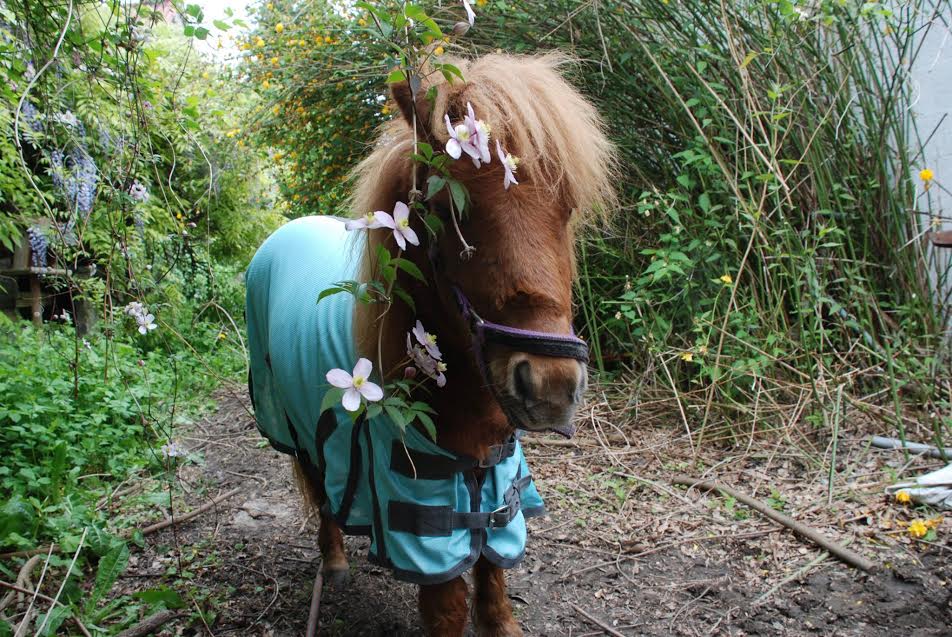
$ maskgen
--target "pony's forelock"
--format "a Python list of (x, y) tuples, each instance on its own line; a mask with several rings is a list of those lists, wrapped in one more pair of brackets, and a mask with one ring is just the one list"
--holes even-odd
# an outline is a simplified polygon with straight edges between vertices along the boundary
[[(575, 210), (575, 219), (582, 222), (606, 218), (616, 206), (615, 182), (616, 152), (606, 133), (604, 123), (597, 111), (559, 72), (574, 61), (560, 52), (542, 55), (524, 56), (490, 54), (471, 61), (455, 61), (467, 81), (448, 83), (438, 74), (429, 74), (429, 81), (437, 86), (437, 96), (427, 124), (439, 148), (448, 138), (443, 118), (447, 112), (455, 123), (466, 113), (466, 103), (472, 104), (477, 118), (489, 124), (492, 130), (490, 144), (492, 159), (489, 170), (501, 170), (495, 148), (497, 138), (504, 149), (522, 159), (516, 176), (532, 183), (535, 189), (563, 199), (563, 204)], [(408, 187), (413, 131), (403, 119), (398, 118), (384, 125), (374, 150), (353, 171), (356, 182), (351, 204), (354, 215), (385, 206), (380, 200), (381, 194)]]

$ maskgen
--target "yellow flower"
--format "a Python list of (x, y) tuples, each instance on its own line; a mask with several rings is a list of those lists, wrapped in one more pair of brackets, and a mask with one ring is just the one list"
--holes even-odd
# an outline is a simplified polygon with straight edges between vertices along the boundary
[(691, 352), (683, 352), (680, 357), (684, 361), (688, 362), (692, 362), (693, 360), (693, 353)]
[(443, 46), (439, 46), (434, 50), (434, 54), (438, 56), (442, 56), (444, 53), (444, 48)]
[(895, 494), (896, 501), (902, 504), (906, 504), (911, 501), (911, 497), (908, 491), (900, 490)]
[(929, 528), (922, 520), (916, 519), (909, 524), (908, 529), (909, 534), (916, 538), (921, 538), (925, 536), (928, 532)]
[(934, 176), (934, 171), (928, 168), (924, 168), (919, 172), (919, 176), (921, 180), (927, 184), (933, 180), (935, 175)]
[(357, 24), (362, 27), (366, 26), (367, 25), (367, 21), (363, 18), (359, 18), (357, 21)]
[(731, 275), (729, 274), (725, 274), (718, 278), (721, 281), (726, 285), (730, 285), (733, 283), (733, 279)]
[(284, 30), (284, 26), (282, 23), (278, 23), (275, 27), (275, 32), (279, 34), (283, 32)]

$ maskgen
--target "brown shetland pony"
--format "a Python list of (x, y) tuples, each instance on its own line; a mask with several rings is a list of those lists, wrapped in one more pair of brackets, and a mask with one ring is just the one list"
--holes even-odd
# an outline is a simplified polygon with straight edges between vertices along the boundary
[[(614, 150), (596, 110), (558, 72), (566, 57), (553, 54), (531, 57), (489, 55), (460, 65), (466, 82), (438, 83), (435, 103), (424, 99), (425, 85), (414, 104), (407, 84), (390, 87), (404, 117), (386, 124), (374, 151), (357, 168), (352, 210), (358, 215), (374, 210), (392, 210), (395, 201), (407, 201), (412, 182), (413, 113), (415, 108), (419, 136), (440, 151), (448, 138), (443, 119), (447, 113), (454, 124), (463, 119), (469, 101), (478, 117), (491, 126), (492, 162), (477, 171), (465, 155), (450, 165), (453, 175), (467, 186), (473, 202), (461, 224), (462, 236), (477, 249), (469, 261), (461, 260), (462, 243), (449, 225), (437, 240), (441, 268), (436, 272), (427, 256), (428, 234), (417, 219), (415, 229), (423, 244), (405, 253), (432, 279), (426, 287), (407, 277), (399, 281), (414, 297), (416, 313), (400, 302), (384, 318), (382, 354), (386, 370), (405, 358), (405, 333), (417, 318), (436, 335), (448, 366), (446, 387), (424, 397), (437, 411), (438, 444), (455, 453), (485, 459), (489, 448), (508, 439), (514, 429), (482, 379), (473, 357), (470, 336), (450, 292), (450, 284), (458, 285), (485, 319), (520, 328), (563, 334), (571, 331), (575, 226), (613, 207)], [(520, 416), (522, 428), (540, 430), (567, 423), (573, 416), (586, 381), (585, 367), (573, 359), (542, 357), (496, 347), (487, 349), (488, 368), (497, 393), (525, 406)], [(481, 557), (474, 567), (473, 621), (478, 635), (522, 635), (507, 598), (503, 571)], [(428, 635), (462, 635), (467, 621), (467, 584), (459, 577), (446, 583), (419, 587), (419, 610)], [(319, 538), (325, 576), (342, 575), (348, 568), (340, 528), (330, 516), (321, 515)], [(360, 355), (376, 360), (380, 307), (357, 304), (354, 330)], [(521, 158), (517, 186), (504, 190), (503, 168), (495, 154), (495, 138), (509, 152)], [(388, 230), (372, 231), (363, 259), (362, 280), (373, 279), (375, 245), (393, 243)], [(312, 504), (321, 505), (323, 485), (309, 484), (299, 466), (297, 471)], [(445, 193), (436, 198), (435, 207), (448, 206)]]

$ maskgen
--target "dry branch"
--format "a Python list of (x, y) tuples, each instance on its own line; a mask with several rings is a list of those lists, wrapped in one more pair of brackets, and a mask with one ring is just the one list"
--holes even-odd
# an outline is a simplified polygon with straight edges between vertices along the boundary
[(571, 605), (575, 611), (592, 623), (608, 634), (614, 637), (625, 637), (623, 634), (615, 630), (601, 621), (597, 619), (573, 603)]
[(672, 480), (673, 484), (703, 489), (720, 491), (753, 509), (774, 521), (792, 530), (799, 535), (811, 541), (853, 567), (869, 572), (876, 570), (876, 564), (830, 539), (816, 530), (803, 524), (784, 514), (779, 512), (762, 502), (726, 486), (708, 481), (698, 480), (689, 476), (677, 475)]
[(142, 535), (148, 535), (173, 525), (183, 523), (192, 519), (207, 511), (225, 500), (234, 496), (242, 491), (243, 487), (239, 487), (221, 495), (192, 511), (179, 517), (172, 517), (141, 529)]
[(180, 616), (179, 611), (170, 610), (166, 610), (155, 614), (147, 618), (135, 625), (119, 633), (116, 637), (144, 637), (151, 634), (168, 622)]
[(306, 631), (306, 637), (315, 637), (319, 618), (321, 595), (322, 595), (323, 579), (322, 571), (320, 569), (315, 577)]

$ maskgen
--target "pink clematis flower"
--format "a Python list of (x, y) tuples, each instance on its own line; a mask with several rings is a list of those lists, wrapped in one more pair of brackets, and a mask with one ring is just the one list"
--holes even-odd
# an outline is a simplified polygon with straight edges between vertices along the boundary
[(419, 345), (413, 345), (409, 332), (407, 335), (407, 353), (417, 368), (429, 377), (435, 380), (438, 387), (443, 388), (446, 384), (446, 377), (444, 373), (447, 368), (445, 363), (432, 357), (427, 350)]
[(464, 151), (470, 157), (476, 168), (480, 168), (482, 163), (490, 163), (491, 159), (489, 148), (490, 127), (481, 120), (476, 119), (472, 105), (467, 102), (467, 114), (464, 118), (463, 123), (453, 126), (447, 114), (443, 117), (450, 137), (445, 146), (446, 152), (455, 159), (459, 158)]
[(514, 174), (518, 167), (520, 161), (519, 158), (503, 151), (502, 146), (497, 138), (496, 145), (497, 155), (505, 170), (504, 185), (507, 191), (512, 184), (518, 185), (519, 182), (516, 179)]
[(335, 387), (346, 390), (342, 399), (342, 404), (345, 409), (352, 412), (359, 408), (362, 397), (369, 402), (379, 401), (383, 396), (382, 388), (368, 380), (372, 370), (372, 362), (365, 358), (359, 358), (351, 374), (342, 369), (336, 368), (327, 372), (326, 377), (327, 381)]
[(350, 231), (368, 229), (374, 229), (384, 227), (377, 219), (374, 212), (369, 212), (357, 219), (348, 220), (345, 224), (345, 228)]
[(375, 211), (374, 216), (380, 227), (385, 227), (393, 230), (393, 234), (396, 241), (401, 250), (405, 250), (408, 241), (411, 245), (419, 246), (419, 240), (414, 230), (410, 227), (409, 218), (409, 208), (404, 202), (396, 202), (392, 216), (384, 211)]
[(433, 359), (442, 360), (442, 355), (436, 344), (437, 338), (436, 336), (425, 331), (421, 321), (417, 320), (416, 324), (412, 331), (413, 335), (419, 343)]
[(474, 25), (475, 18), (475, 14), (470, 4), (469, 0), (462, 0), (462, 2), (466, 11), (468, 20), (470, 26)]

